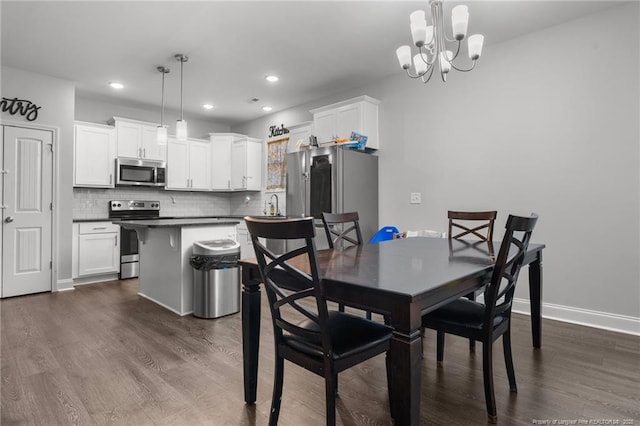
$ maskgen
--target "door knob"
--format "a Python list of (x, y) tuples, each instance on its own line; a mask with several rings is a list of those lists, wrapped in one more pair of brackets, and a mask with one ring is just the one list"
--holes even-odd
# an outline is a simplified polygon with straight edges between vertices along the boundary
[(6, 218), (5, 217), (5, 222), (8, 223), (10, 223), (14, 221), (14, 218), (10, 216)]

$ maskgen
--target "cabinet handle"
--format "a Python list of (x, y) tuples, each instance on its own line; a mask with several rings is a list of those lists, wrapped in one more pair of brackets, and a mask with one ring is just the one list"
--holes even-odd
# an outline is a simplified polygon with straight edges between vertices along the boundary
[(109, 185), (113, 184), (112, 183), (112, 180), (113, 178), (112, 174), (110, 174), (110, 178)]
[(141, 148), (138, 148), (138, 157), (139, 157), (143, 156), (141, 154)]
[(230, 184), (230, 180), (228, 180), (228, 189), (232, 188), (231, 187)]
[(117, 247), (118, 243), (118, 238), (116, 234), (115, 238), (115, 242), (116, 243), (113, 245)]
[(191, 179), (187, 178), (186, 183), (186, 187), (189, 188), (189, 180)]
[(146, 148), (143, 148), (143, 157), (146, 158)]
[(104, 230), (108, 228), (106, 227), (94, 227), (91, 229), (96, 230)]

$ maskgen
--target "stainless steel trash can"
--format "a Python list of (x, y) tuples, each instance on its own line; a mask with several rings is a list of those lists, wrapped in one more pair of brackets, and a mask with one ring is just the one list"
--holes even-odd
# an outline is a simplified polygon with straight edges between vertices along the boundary
[(194, 270), (193, 293), (193, 315), (201, 318), (216, 318), (238, 312), (240, 308), (240, 271), (238, 263), (240, 256), (240, 243), (229, 239), (194, 242), (193, 251), (190, 263)]

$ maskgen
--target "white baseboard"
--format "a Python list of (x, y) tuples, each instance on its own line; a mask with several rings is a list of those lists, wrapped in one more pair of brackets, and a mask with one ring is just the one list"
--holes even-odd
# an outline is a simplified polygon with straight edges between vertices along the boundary
[[(555, 320), (607, 330), (640, 336), (640, 318), (579, 308), (548, 303), (543, 303), (542, 310), (542, 314), (543, 318)], [(530, 300), (514, 298), (512, 312), (530, 315)]]
[(58, 280), (56, 284), (56, 291), (60, 292), (61, 291), (65, 291), (74, 290), (74, 284), (73, 279), (61, 279), (63, 280)]

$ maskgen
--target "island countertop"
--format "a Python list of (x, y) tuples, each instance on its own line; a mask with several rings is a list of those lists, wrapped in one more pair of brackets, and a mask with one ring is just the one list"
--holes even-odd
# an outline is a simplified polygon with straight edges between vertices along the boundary
[(122, 226), (126, 228), (152, 228), (175, 227), (198, 226), (221, 225), (230, 225), (234, 226), (240, 223), (241, 219), (221, 218), (199, 218), (182, 218), (160, 219), (136, 220), (113, 220), (114, 224)]

